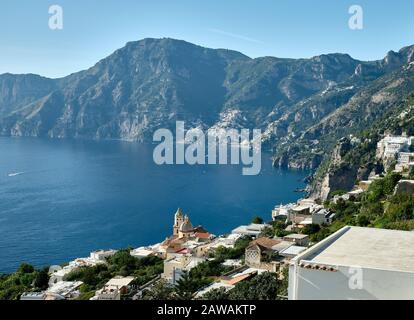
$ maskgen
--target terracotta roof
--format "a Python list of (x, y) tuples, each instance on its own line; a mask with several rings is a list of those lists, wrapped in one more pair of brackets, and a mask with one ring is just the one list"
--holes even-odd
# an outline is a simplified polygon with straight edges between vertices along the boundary
[(175, 252), (178, 254), (187, 254), (192, 252), (187, 248), (183, 248), (178, 250)]
[(196, 238), (205, 239), (209, 239), (211, 235), (207, 232), (197, 232), (195, 235)]
[(258, 245), (261, 247), (268, 249), (272, 249), (272, 247), (282, 242), (281, 240), (277, 240), (264, 237), (263, 237), (255, 240), (250, 243), (250, 246), (254, 245)]
[(230, 279), (222, 280), (223, 283), (230, 285), (234, 285), (238, 283), (251, 277), (253, 275), (251, 274), (243, 274), (239, 276), (237, 276), (235, 277)]

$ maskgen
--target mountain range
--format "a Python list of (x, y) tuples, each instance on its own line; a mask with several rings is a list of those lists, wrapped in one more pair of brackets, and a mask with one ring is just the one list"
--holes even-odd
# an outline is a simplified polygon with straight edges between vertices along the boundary
[(129, 43), (89, 69), (57, 79), (51, 79), (32, 74), (20, 75), (0, 74), (0, 134), (7, 136), (29, 136), (59, 138), (115, 139), (133, 141), (151, 141), (153, 133), (157, 128), (174, 128), (176, 120), (185, 120), (187, 128), (199, 127), (204, 128), (262, 128), (264, 144), (273, 150), (276, 165), (298, 168), (317, 168), (327, 153), (332, 150), (341, 137), (365, 129), (382, 118), (401, 101), (414, 91), (414, 46), (406, 47), (397, 52), (390, 51), (384, 59), (376, 61), (359, 61), (346, 54), (326, 54), (307, 59), (293, 59), (266, 57), (253, 59), (236, 51), (204, 48), (184, 41), (165, 38), (161, 39), (147, 39)]

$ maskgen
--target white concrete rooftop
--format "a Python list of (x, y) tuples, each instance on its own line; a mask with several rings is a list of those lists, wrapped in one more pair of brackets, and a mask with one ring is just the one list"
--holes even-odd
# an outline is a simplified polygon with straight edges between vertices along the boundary
[(333, 235), (307, 251), (312, 254), (303, 253), (298, 258), (314, 263), (327, 265), (350, 266), (358, 266), (364, 268), (368, 268), (395, 271), (410, 272), (414, 273), (414, 232), (390, 230), (372, 228), (352, 227), (345, 227)]
[(115, 277), (109, 280), (106, 284), (106, 286), (121, 287), (119, 288), (124, 287), (130, 285), (132, 281), (133, 282), (135, 278), (133, 277), (122, 277), (118, 276), (120, 277)]
[(308, 238), (309, 236), (305, 234), (292, 234), (285, 236), (284, 239), (295, 239), (300, 240)]

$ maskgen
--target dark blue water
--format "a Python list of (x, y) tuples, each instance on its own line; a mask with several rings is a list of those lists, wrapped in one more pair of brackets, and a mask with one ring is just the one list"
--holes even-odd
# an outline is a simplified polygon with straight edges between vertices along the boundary
[[(146, 245), (164, 240), (172, 231), (173, 215), (179, 206), (189, 215), (194, 225), (202, 224), (212, 233), (219, 234), (228, 232), (236, 226), (250, 222), (252, 217), (258, 215), (270, 220), (272, 206), (284, 202), (293, 201), (301, 196), (293, 191), (303, 185), (303, 179), (306, 173), (277, 170), (271, 167), (270, 155), (264, 154), (262, 158), (262, 170), (259, 176), (242, 176), (240, 166), (156, 166), (152, 158), (153, 146), (135, 143), (119, 142), (62, 141), (24, 138), (0, 138), (0, 272), (14, 271), (23, 260), (38, 266), (63, 263), (77, 257), (87, 256), (90, 251), (103, 248), (117, 248)], [(10, 173), (23, 173), (10, 177)]]

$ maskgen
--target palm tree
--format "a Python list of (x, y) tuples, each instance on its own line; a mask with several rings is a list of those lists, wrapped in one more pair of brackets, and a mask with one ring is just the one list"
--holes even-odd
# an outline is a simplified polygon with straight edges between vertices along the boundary
[(175, 289), (177, 295), (180, 300), (191, 300), (193, 296), (197, 289), (196, 287), (195, 289), (195, 285), (188, 272), (184, 271), (180, 278), (177, 282)]

